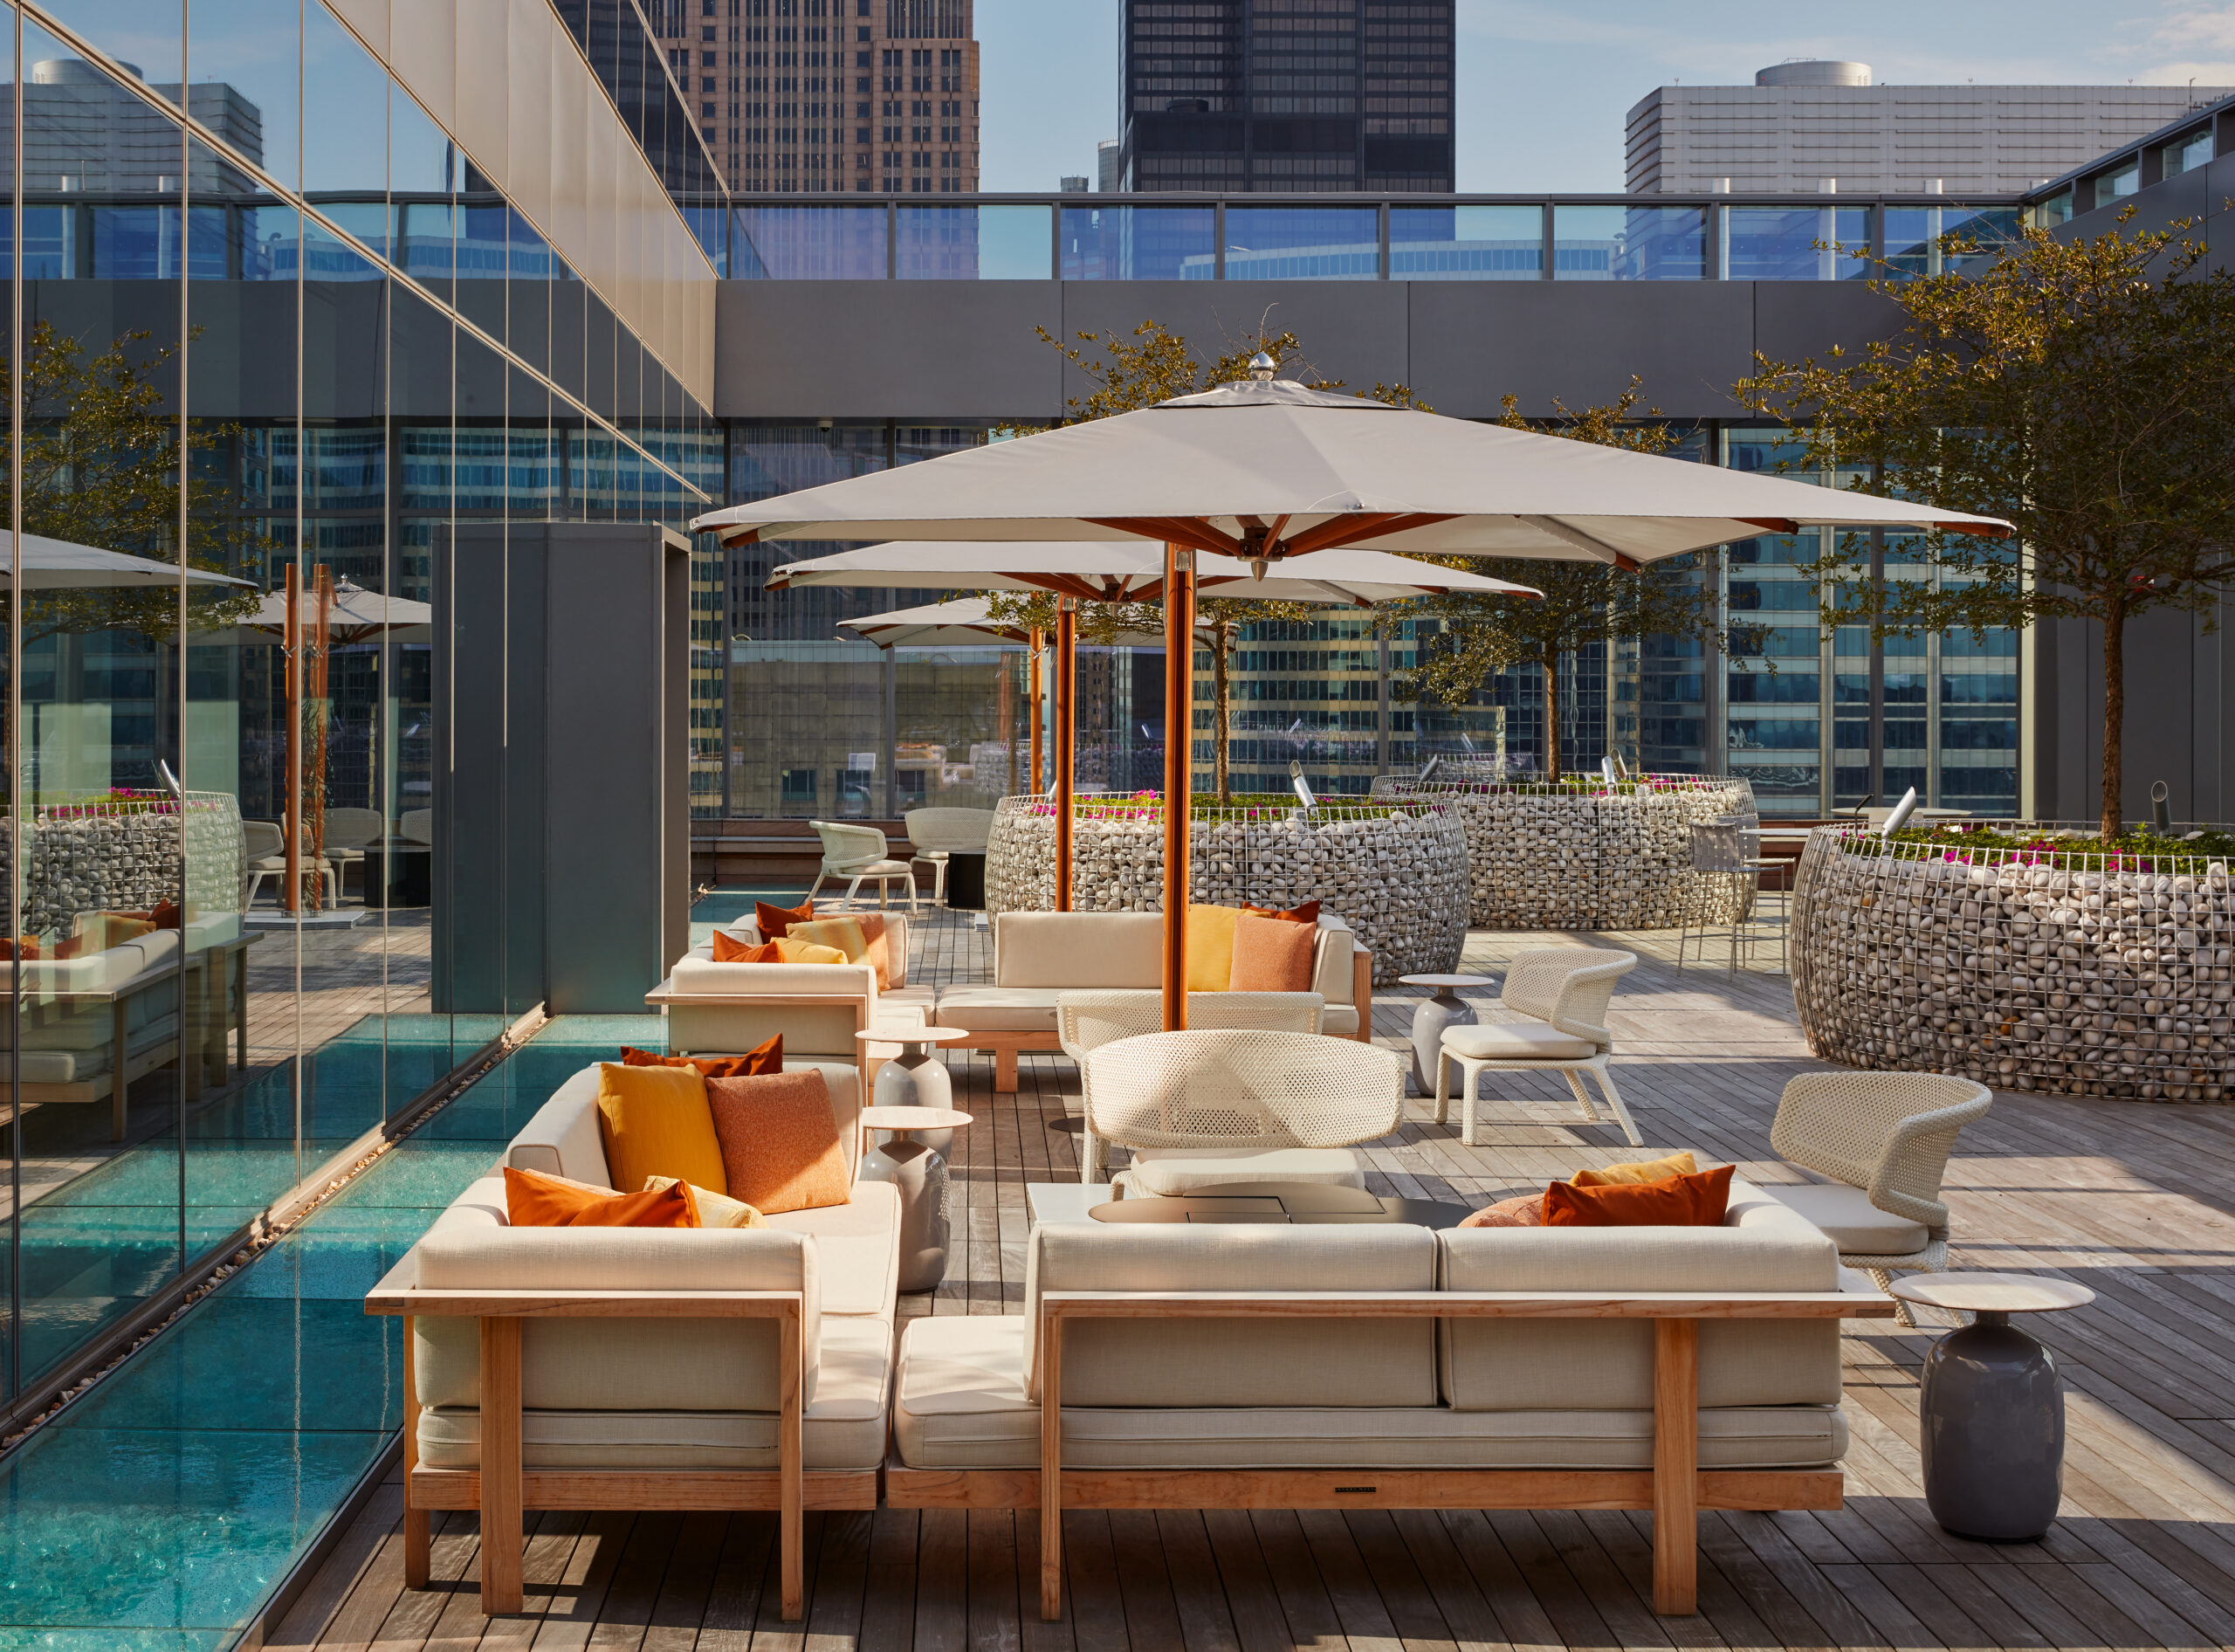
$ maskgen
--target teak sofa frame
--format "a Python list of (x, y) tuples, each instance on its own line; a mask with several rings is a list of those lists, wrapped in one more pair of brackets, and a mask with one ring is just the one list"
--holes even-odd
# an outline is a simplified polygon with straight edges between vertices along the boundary
[[(1698, 1329), (1701, 1319), (1891, 1318), (1891, 1301), (1845, 1293), (1326, 1292), (1322, 1293), (1045, 1291), (1035, 1349), (1042, 1392), (1040, 1470), (916, 1470), (889, 1461), (885, 1492), (890, 1507), (1040, 1510), (1042, 1618), (1061, 1616), (1062, 1509), (1650, 1509), (1654, 1514), (1654, 1607), (1658, 1614), (1683, 1616), (1696, 1610), (1696, 1514), (1701, 1508), (1770, 1511), (1840, 1509), (1845, 1478), (1840, 1470), (1698, 1470)], [(1066, 1470), (1062, 1467), (1062, 1332), (1077, 1318), (1645, 1318), (1654, 1324), (1654, 1446), (1650, 1470)], [(1042, 1494), (1054, 1482), (1059, 1497)]]
[[(994, 1089), (998, 1093), (1013, 1094), (1019, 1089), (1018, 1063), (1021, 1052), (1061, 1053), (1059, 1034), (1053, 1029), (1044, 1031), (987, 1029), (973, 1031), (968, 1038), (951, 1041), (943, 1047), (949, 1050), (976, 1050), (992, 1054), (995, 1065)], [(1346, 1036), (1358, 1042), (1372, 1043), (1372, 954), (1354, 946), (1352, 956), (1352, 1002), (1358, 1012), (1359, 1024), (1356, 1032)]]
[[(799, 1291), (478, 1291), (389, 1287), (385, 1281), (366, 1298), (368, 1313), (404, 1318), (404, 1559), (406, 1587), (423, 1588), (429, 1583), (431, 1510), (477, 1510), (480, 1518), (481, 1611), (488, 1614), (519, 1612), (523, 1604), (523, 1510), (613, 1511), (774, 1511), (779, 1514), (781, 1612), (787, 1621), (803, 1614), (803, 1510), (874, 1510), (879, 1503), (877, 1470), (804, 1471), (802, 1454), (804, 1296)], [(778, 1468), (770, 1470), (524, 1470), (522, 1461), (521, 1325), (533, 1318), (770, 1318), (779, 1329)], [(418, 1465), (418, 1405), (411, 1346), (413, 1319), (424, 1315), (476, 1318), (479, 1328), (479, 1469), (437, 1470)]]

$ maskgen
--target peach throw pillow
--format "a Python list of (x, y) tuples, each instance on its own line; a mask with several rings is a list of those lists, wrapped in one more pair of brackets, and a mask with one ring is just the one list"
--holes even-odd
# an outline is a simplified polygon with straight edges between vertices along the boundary
[(706, 1080), (707, 1098), (724, 1165), (726, 1194), (770, 1215), (849, 1203), (849, 1188), (843, 1144), (823, 1076), (809, 1071)]
[(1544, 1225), (1544, 1194), (1533, 1193), (1506, 1199), (1476, 1210), (1459, 1223), (1460, 1228), (1532, 1227)]
[(673, 1176), (718, 1193), (728, 1193), (722, 1152), (710, 1112), (705, 1080), (691, 1067), (649, 1067), (602, 1062), (597, 1100), (602, 1140), (611, 1180), (618, 1187), (641, 1188), (650, 1176)]
[(508, 1223), (514, 1227), (584, 1227), (698, 1228), (702, 1222), (690, 1184), (677, 1180), (665, 1187), (624, 1194), (560, 1178), (519, 1170), (504, 1167)]
[(1238, 992), (1304, 992), (1311, 989), (1317, 926), (1289, 919), (1239, 913), (1234, 923), (1232, 963), (1228, 989)]

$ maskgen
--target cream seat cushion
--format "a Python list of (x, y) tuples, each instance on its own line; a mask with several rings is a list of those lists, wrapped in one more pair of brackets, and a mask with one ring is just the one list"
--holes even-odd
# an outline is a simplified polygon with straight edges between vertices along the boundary
[(1356, 1154), (1346, 1148), (1271, 1147), (1254, 1150), (1238, 1146), (1197, 1148), (1145, 1148), (1134, 1150), (1130, 1168), (1120, 1176), (1131, 1191), (1170, 1197), (1198, 1188), (1227, 1183), (1265, 1180), (1324, 1184), (1364, 1188), (1365, 1174)]
[(1873, 1256), (1908, 1256), (1923, 1250), (1930, 1241), (1929, 1230), (1922, 1225), (1874, 1206), (1866, 1190), (1837, 1183), (1763, 1186), (1760, 1191), (1805, 1218), (1833, 1241), (1842, 1254)]
[(822, 1292), (822, 1312), (826, 1316), (892, 1315), (896, 1298), (901, 1203), (897, 1188), (884, 1182), (855, 1182), (849, 1204), (768, 1215), (765, 1221), (771, 1230), (813, 1235), (816, 1244)]
[(940, 1024), (979, 1031), (1014, 1031), (1054, 1033), (1057, 1028), (1057, 988), (1012, 988), (973, 986), (944, 988), (938, 995), (937, 1012)]
[[(523, 1411), (523, 1463), (527, 1469), (655, 1469), (773, 1470), (777, 1467), (777, 1417), (774, 1413), (749, 1411), (530, 1409)], [(818, 1381), (802, 1421), (802, 1462), (808, 1470), (875, 1470), (884, 1455), (892, 1332), (889, 1319), (833, 1316), (822, 1320)], [(472, 1407), (441, 1406), (423, 1411), (419, 1437), (421, 1463), (430, 1469), (471, 1469), (478, 1466), (479, 1417)]]
[[(1063, 1460), (1077, 1468), (1647, 1468), (1652, 1463), (1652, 1410), (1455, 1412), (1435, 1406), (1082, 1408), (1064, 1408)], [(1039, 1408), (1024, 1395), (1025, 1321), (1021, 1316), (947, 1316), (914, 1319), (903, 1336), (894, 1402), (894, 1436), (903, 1462), (919, 1469), (1034, 1468), (1039, 1458)], [(1817, 1465), (1837, 1462), (1847, 1447), (1846, 1420), (1836, 1404), (1795, 1404), (1702, 1411), (1700, 1421), (1702, 1467), (1714, 1469)]]
[(1445, 1030), (1441, 1043), (1446, 1050), (1469, 1057), (1519, 1061), (1585, 1058), (1602, 1053), (1596, 1043), (1540, 1022), (1518, 1022), (1454, 1027)]

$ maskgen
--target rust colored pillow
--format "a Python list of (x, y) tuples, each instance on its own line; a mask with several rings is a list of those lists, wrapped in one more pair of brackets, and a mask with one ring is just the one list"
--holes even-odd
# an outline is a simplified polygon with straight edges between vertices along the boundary
[(1246, 914), (1317, 926), (1322, 904), (1315, 899), (1289, 910), (1273, 910), (1244, 904), (1241, 910)]
[(25, 960), (38, 960), (43, 956), (40, 939), (34, 936), (24, 939), (20, 943), (8, 940), (0, 940), (0, 960), (11, 960), (19, 956)]
[(576, 1227), (699, 1228), (702, 1223), (689, 1182), (680, 1180), (657, 1191), (622, 1194), (566, 1180), (504, 1167), (508, 1222), (514, 1227)]
[(1286, 919), (1243, 913), (1235, 919), (1233, 959), (1228, 990), (1240, 992), (1304, 992), (1311, 989), (1317, 926)]
[(771, 1215), (794, 1210), (844, 1205), (850, 1201), (844, 1146), (824, 1078), (818, 1070), (739, 1077), (716, 1077), (706, 1080), (707, 1097), (728, 1180), (727, 1194)]
[(765, 1073), (781, 1073), (783, 1070), (782, 1036), (780, 1033), (743, 1055), (730, 1057), (666, 1056), (625, 1046), (621, 1052), (623, 1063), (631, 1066), (686, 1066), (694, 1068), (705, 1077), (743, 1077)]
[(779, 951), (773, 940), (756, 946), (740, 941), (723, 930), (716, 929), (712, 935), (712, 962), (770, 963), (781, 961)]
[(811, 898), (799, 909), (786, 909), (755, 901), (755, 924), (765, 941), (772, 941), (785, 935), (791, 923), (813, 921), (815, 915)]
[(1459, 1223), (1461, 1228), (1535, 1227), (1544, 1225), (1544, 1194), (1531, 1193), (1503, 1200), (1476, 1210)]
[(1557, 1181), (1550, 1184), (1544, 1196), (1544, 1226), (1720, 1226), (1726, 1214), (1733, 1166), (1725, 1166), (1713, 1171), (1647, 1182), (1583, 1187)]

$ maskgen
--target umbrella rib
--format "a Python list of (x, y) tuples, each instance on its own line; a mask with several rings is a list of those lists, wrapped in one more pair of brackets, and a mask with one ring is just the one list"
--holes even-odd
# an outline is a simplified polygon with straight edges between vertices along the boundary
[(1641, 566), (1637, 561), (1599, 539), (1555, 517), (1546, 516), (1523, 516), (1519, 520), (1576, 548), (1585, 550), (1599, 559), (1629, 571), (1637, 571)]
[(1298, 555), (1322, 549), (1338, 548), (1363, 540), (1452, 520), (1450, 514), (1390, 513), (1365, 515), (1345, 515), (1331, 518), (1291, 537), (1284, 546), (1288, 554)]
[(1155, 540), (1221, 554), (1239, 554), (1242, 542), (1198, 518), (1151, 518), (1086, 519), (1091, 525), (1108, 527)]

